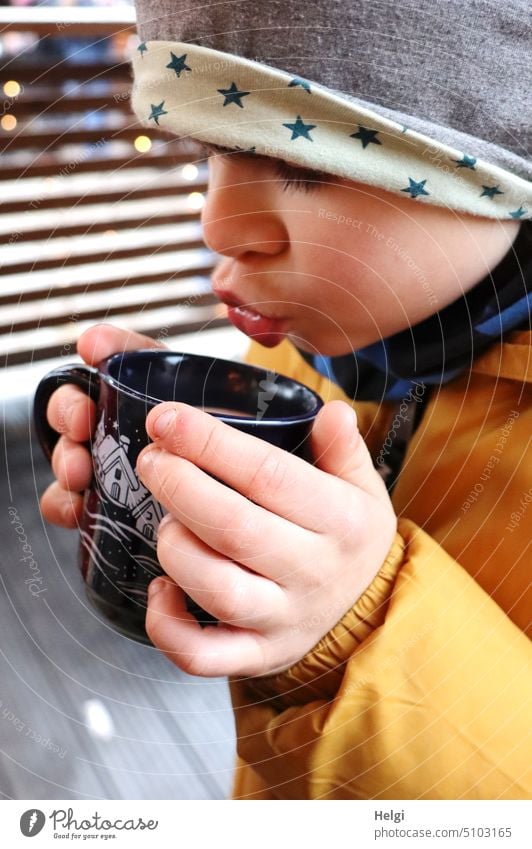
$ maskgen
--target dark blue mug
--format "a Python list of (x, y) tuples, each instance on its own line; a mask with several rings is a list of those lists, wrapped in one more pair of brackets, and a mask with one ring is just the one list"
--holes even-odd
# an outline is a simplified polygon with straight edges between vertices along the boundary
[[(69, 383), (80, 387), (97, 405), (96, 431), (87, 446), (93, 458), (93, 480), (85, 494), (81, 525), (80, 566), (89, 600), (109, 621), (115, 630), (138, 641), (150, 643), (144, 626), (147, 603), (147, 587), (153, 578), (163, 573), (157, 559), (157, 529), (165, 511), (136, 476), (135, 467), (140, 450), (151, 442), (145, 430), (145, 420), (151, 408), (164, 401), (179, 401), (201, 408), (239, 430), (257, 436), (312, 463), (310, 434), (314, 420), (323, 403), (320, 397), (308, 387), (290, 378), (246, 364), (186, 353), (149, 349), (116, 354), (100, 362), (96, 368), (75, 364), (67, 364), (49, 373), (39, 382), (34, 399), (34, 424), (41, 447), (49, 461), (59, 435), (47, 422), (46, 414), (49, 397), (62, 384)], [(187, 605), (201, 624), (217, 622), (187, 597)]]

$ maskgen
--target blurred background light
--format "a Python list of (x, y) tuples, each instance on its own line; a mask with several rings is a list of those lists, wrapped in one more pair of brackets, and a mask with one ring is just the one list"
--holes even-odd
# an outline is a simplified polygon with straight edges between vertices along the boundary
[(197, 167), (193, 163), (189, 163), (184, 165), (181, 172), (184, 179), (188, 181), (194, 181), (197, 177), (199, 172)]
[(82, 710), (86, 725), (91, 735), (99, 739), (107, 741), (111, 740), (115, 732), (114, 724), (111, 715), (103, 703), (98, 699), (90, 699), (84, 702)]
[(8, 131), (12, 131), (17, 125), (17, 120), (14, 115), (6, 114), (0, 119), (0, 124), (3, 130)]
[(9, 80), (4, 84), (3, 89), (5, 95), (9, 97), (15, 97), (19, 95), (21, 91), (21, 86), (17, 81), (13, 80)]
[(139, 135), (141, 136), (136, 137), (134, 141), (134, 145), (135, 149), (139, 152), (147, 152), (151, 149), (152, 145), (150, 138), (144, 135)]
[(188, 195), (187, 201), (187, 205), (192, 209), (198, 210), (202, 208), (204, 204), (205, 199), (203, 194), (199, 192), (193, 192)]

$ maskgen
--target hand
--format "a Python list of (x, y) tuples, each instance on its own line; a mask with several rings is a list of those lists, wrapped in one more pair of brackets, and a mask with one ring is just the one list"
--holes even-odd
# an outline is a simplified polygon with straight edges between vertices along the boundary
[[(68, 528), (78, 527), (81, 518), (84, 490), (89, 486), (92, 476), (92, 462), (89, 453), (82, 444), (90, 438), (95, 428), (96, 405), (76, 386), (65, 384), (53, 393), (47, 406), (47, 419), (52, 428), (62, 434), (52, 454), (52, 469), (57, 479), (45, 490), (40, 500), (42, 514), (47, 521)], [(101, 360), (115, 353), (142, 348), (166, 348), (151, 338), (106, 324), (99, 324), (85, 331), (78, 340), (77, 351), (87, 364), (95, 365)]]
[[(285, 669), (303, 657), (338, 622), (369, 585), (381, 567), (394, 540), (397, 521), (383, 481), (374, 468), (366, 446), (357, 429), (355, 412), (342, 401), (331, 401), (320, 410), (312, 430), (312, 448), (316, 466), (250, 435), (244, 434), (200, 410), (181, 403), (162, 403), (148, 413), (146, 428), (154, 442), (142, 450), (137, 461), (137, 475), (168, 511), (158, 530), (158, 558), (167, 576), (151, 581), (146, 626), (151, 641), (185, 672), (206, 676), (229, 675), (261, 676)], [(202, 628), (186, 609), (184, 591), (221, 623)]]

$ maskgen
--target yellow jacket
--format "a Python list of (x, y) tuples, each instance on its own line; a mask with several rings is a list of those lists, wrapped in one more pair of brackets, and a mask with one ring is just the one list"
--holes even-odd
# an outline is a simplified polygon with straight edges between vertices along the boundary
[[(233, 795), (237, 798), (344, 799), (511, 799), (532, 797), (530, 730), (532, 713), (531, 650), (527, 635), (531, 606), (530, 584), (532, 495), (529, 446), (532, 429), (530, 332), (513, 332), (504, 344), (496, 344), (475, 362), (469, 374), (434, 391), (409, 447), (392, 500), (399, 518), (397, 535), (379, 575), (337, 626), (301, 661), (279, 675), (230, 682), (236, 721), (239, 754)], [(271, 350), (252, 342), (245, 359), (291, 376), (316, 389), (325, 401), (346, 397), (341, 389), (313, 370), (288, 341)], [(361, 430), (375, 458), (388, 434), (394, 404), (355, 403)]]

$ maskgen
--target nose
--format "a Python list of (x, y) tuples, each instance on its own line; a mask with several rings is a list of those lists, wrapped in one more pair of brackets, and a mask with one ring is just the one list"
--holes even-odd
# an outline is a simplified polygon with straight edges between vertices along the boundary
[(211, 250), (222, 255), (239, 259), (249, 255), (275, 256), (286, 250), (289, 243), (288, 230), (276, 197), (275, 182), (268, 178), (261, 162), (249, 161), (249, 157), (236, 158), (229, 156), (209, 160), (209, 178), (207, 195), (201, 213), (204, 241)]

